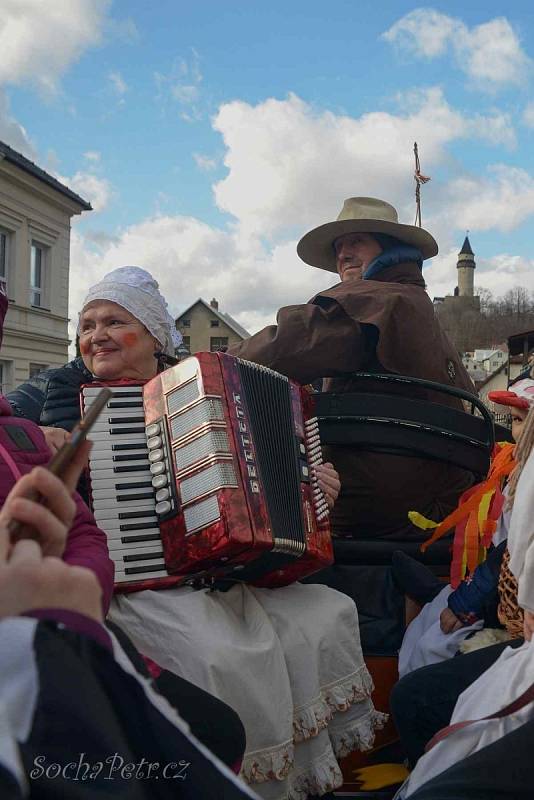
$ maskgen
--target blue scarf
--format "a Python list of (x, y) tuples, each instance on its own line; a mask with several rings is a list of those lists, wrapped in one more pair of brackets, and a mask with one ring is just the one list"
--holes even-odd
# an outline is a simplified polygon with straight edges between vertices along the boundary
[(421, 269), (423, 264), (423, 259), (422, 254), (416, 247), (405, 244), (394, 238), (383, 234), (373, 234), (374, 237), (384, 249), (376, 258), (371, 261), (362, 277), (366, 280), (372, 279), (380, 272), (390, 267), (403, 263), (410, 262), (415, 262)]

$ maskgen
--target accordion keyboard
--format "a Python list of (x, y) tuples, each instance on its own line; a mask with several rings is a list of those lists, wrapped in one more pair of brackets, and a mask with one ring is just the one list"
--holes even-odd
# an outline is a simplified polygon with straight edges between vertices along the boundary
[[(88, 437), (93, 443), (89, 464), (93, 513), (100, 528), (106, 533), (110, 555), (115, 564), (115, 584), (167, 576), (159, 527), (158, 518), (170, 510), (166, 474), (155, 474), (148, 446), (143, 407), (143, 386), (112, 386), (113, 396)], [(88, 408), (101, 387), (84, 387), (83, 392), (84, 409)]]

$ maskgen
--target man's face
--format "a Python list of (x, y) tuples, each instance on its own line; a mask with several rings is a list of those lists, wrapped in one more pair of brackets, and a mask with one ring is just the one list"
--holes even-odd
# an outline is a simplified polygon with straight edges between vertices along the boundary
[(382, 248), (373, 236), (367, 233), (350, 233), (342, 236), (335, 240), (334, 244), (334, 248), (336, 255), (336, 264), (338, 273), (342, 281), (356, 280), (360, 280), (364, 271), (374, 258), (375, 258), (382, 252)]

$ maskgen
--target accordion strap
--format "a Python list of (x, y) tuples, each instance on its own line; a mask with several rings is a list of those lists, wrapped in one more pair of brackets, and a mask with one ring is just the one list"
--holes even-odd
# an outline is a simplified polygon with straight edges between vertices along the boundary
[(517, 698), (502, 709), (486, 717), (476, 720), (469, 720), (458, 722), (443, 728), (435, 734), (425, 747), (425, 752), (429, 752), (433, 747), (457, 731), (478, 722), (496, 719), (500, 719), (515, 713), (534, 701), (534, 682)]

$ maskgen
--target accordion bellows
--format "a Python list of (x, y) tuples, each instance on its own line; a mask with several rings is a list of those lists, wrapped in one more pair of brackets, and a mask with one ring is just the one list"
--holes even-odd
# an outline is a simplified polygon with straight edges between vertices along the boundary
[[(90, 461), (91, 498), (95, 517), (106, 534), (116, 569), (116, 589), (122, 591), (165, 587), (190, 580), (245, 581), (265, 586), (286, 585), (333, 563), (327, 503), (313, 476), (313, 467), (322, 461), (317, 421), (314, 417), (313, 395), (287, 378), (261, 366), (219, 353), (200, 353), (165, 371), (144, 385), (123, 382), (109, 385), (115, 394), (91, 434), (94, 443)], [(82, 388), (82, 409), (88, 407), (100, 384), (92, 384)]]

